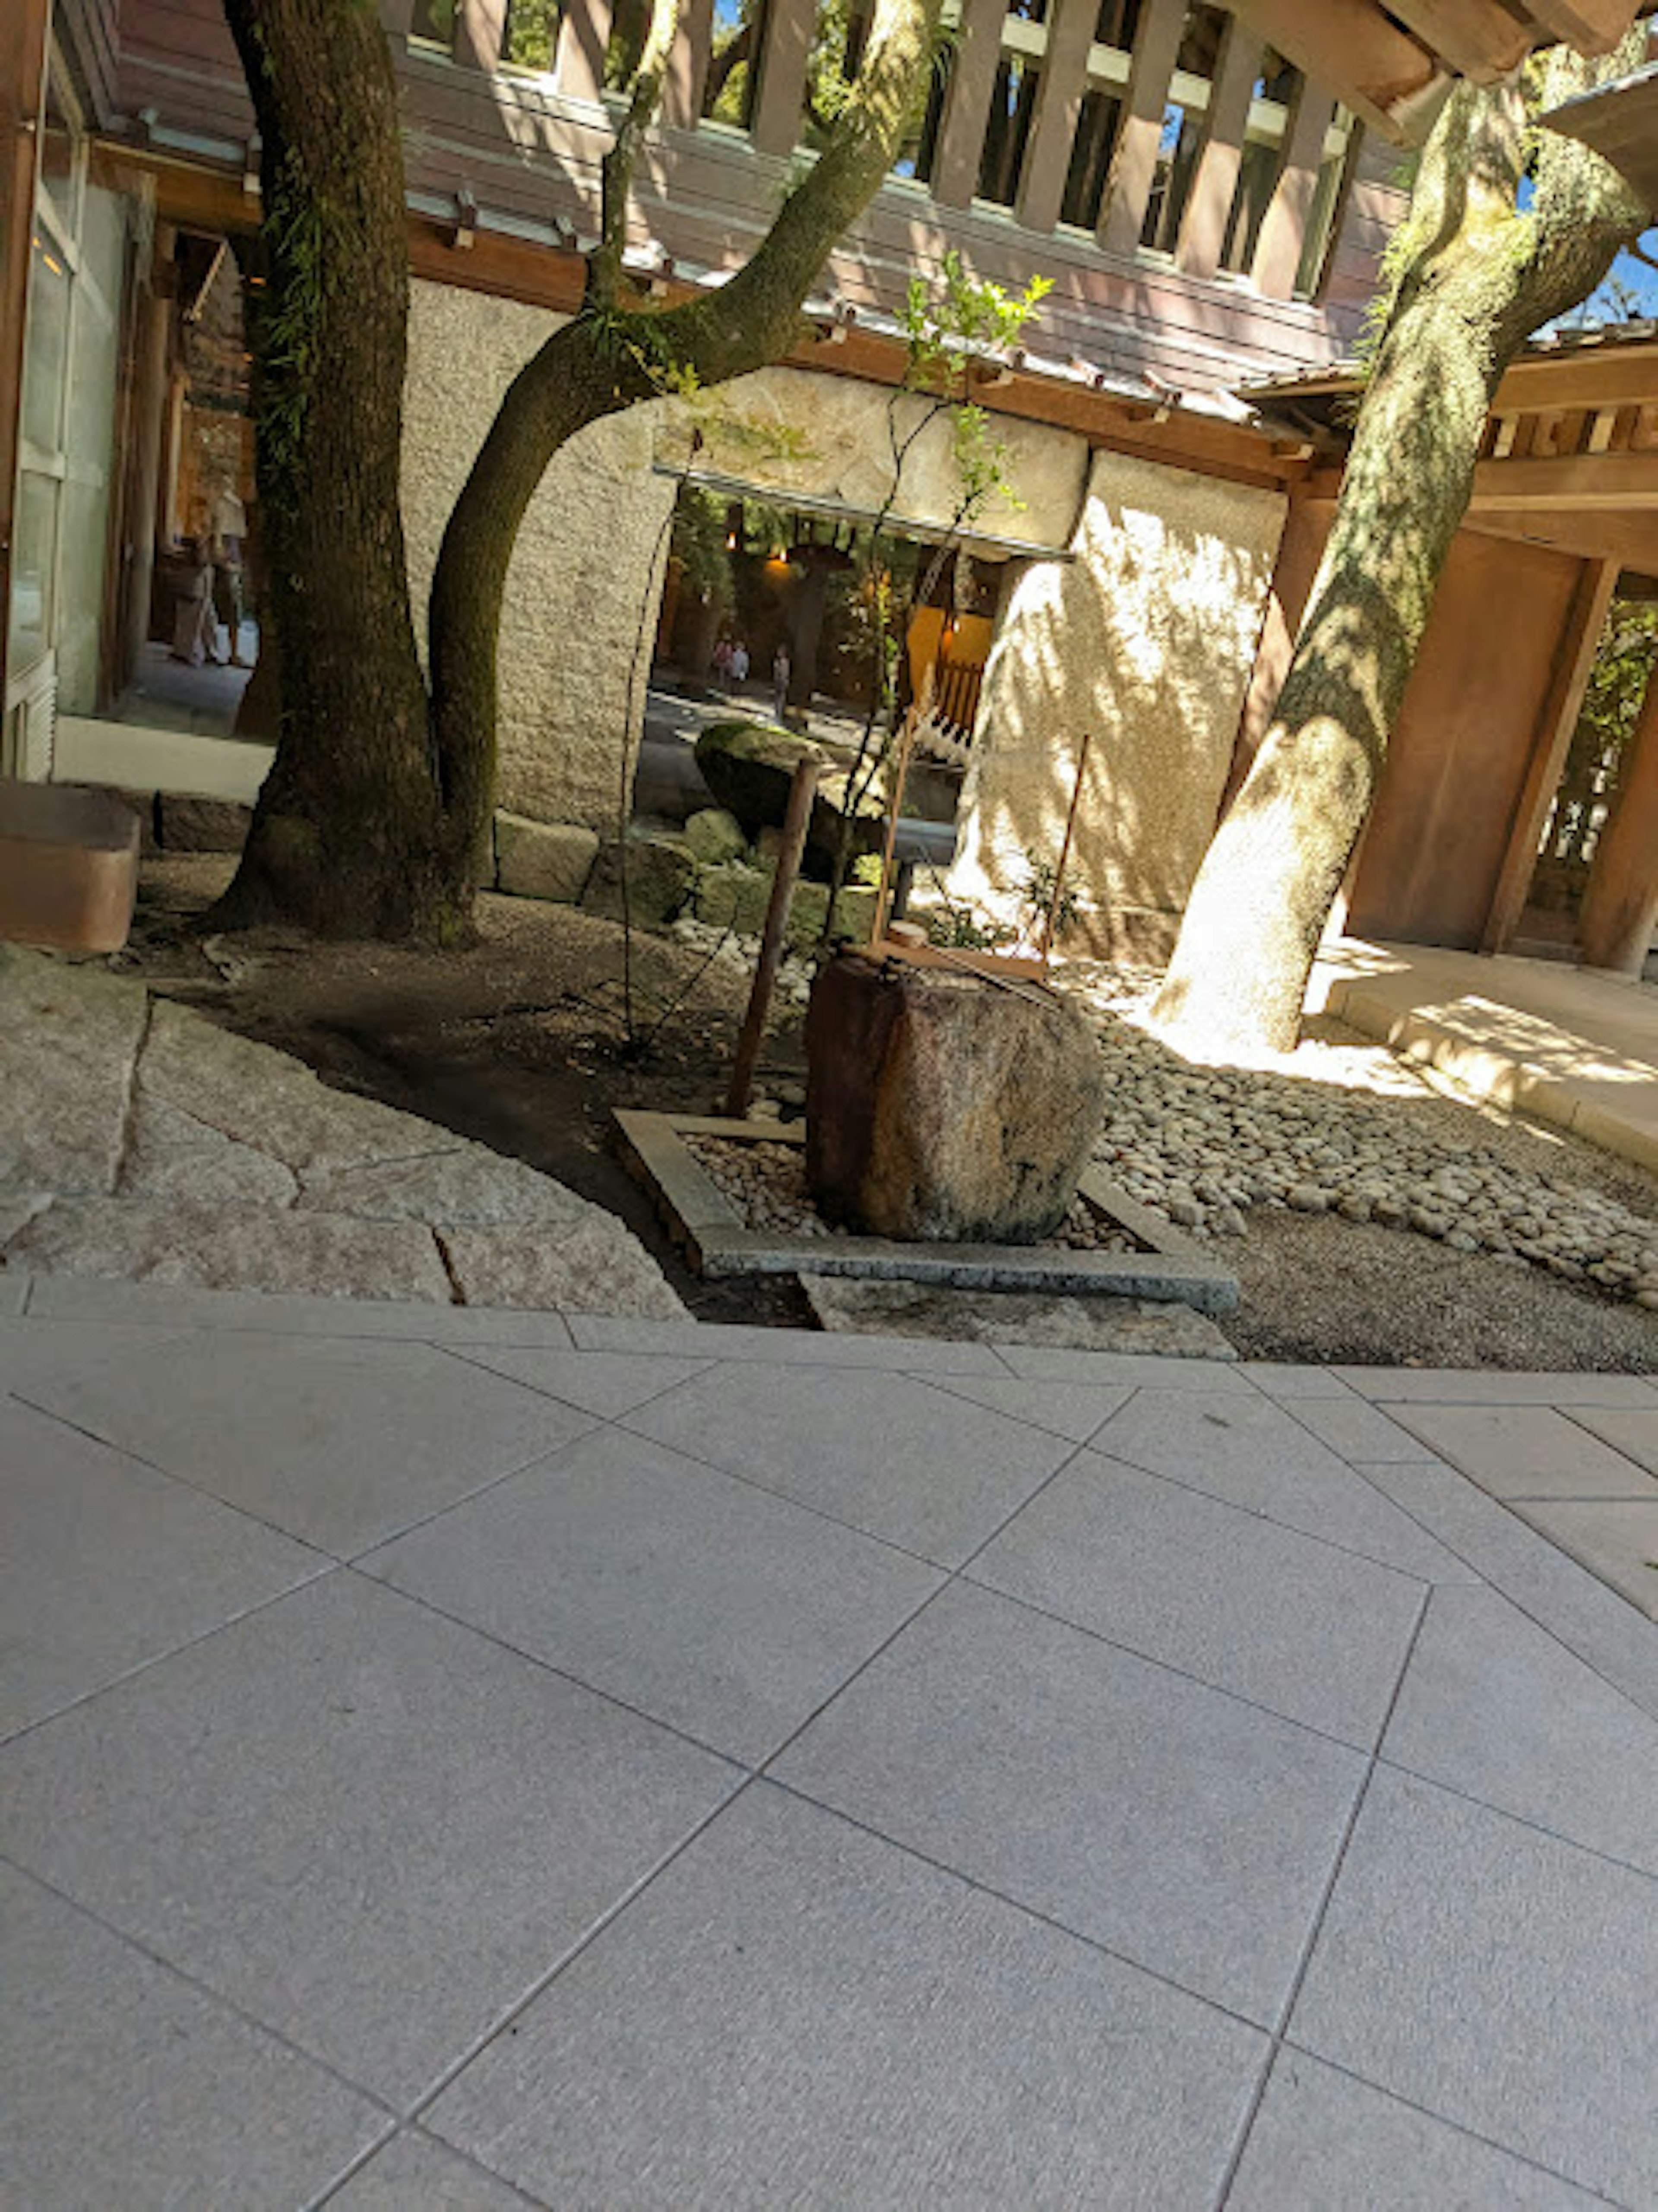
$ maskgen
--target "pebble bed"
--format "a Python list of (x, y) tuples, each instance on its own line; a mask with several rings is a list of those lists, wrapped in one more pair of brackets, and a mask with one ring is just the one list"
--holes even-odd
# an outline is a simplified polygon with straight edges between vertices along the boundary
[[(1095, 1017), (1110, 1077), (1107, 1115), (1093, 1156), (1111, 1180), (1174, 1226), (1202, 1239), (1246, 1236), (1248, 1210), (1258, 1207), (1333, 1216), (1431, 1237), (1455, 1250), (1587, 1284), (1658, 1313), (1658, 1216), (1637, 1212), (1570, 1175), (1521, 1167), (1491, 1144), (1448, 1141), (1442, 1124), (1424, 1127), (1417, 1108), (1440, 1097), (1415, 1073), (1376, 1046), (1303, 1042), (1290, 1065), (1218, 1068), (1184, 1061), (1150, 1033), (1145, 1021), (1157, 975), (1075, 959), (1056, 969), (1054, 980)], [(731, 938), (704, 924), (680, 921), (674, 931), (719, 960), (751, 975), (758, 940)], [(803, 1006), (811, 981), (811, 962), (791, 954), (779, 979), (779, 1018)], [(825, 1233), (814, 1212), (811, 1222), (750, 1216), (753, 1224)], [(774, 1193), (753, 1203), (788, 1206), (788, 1198)]]
[(1106, 1118), (1093, 1155), (1116, 1182), (1174, 1224), (1202, 1238), (1244, 1235), (1251, 1206), (1284, 1208), (1407, 1231), (1517, 1267), (1539, 1267), (1565, 1280), (1586, 1281), (1658, 1312), (1658, 1223), (1563, 1173), (1528, 1171), (1475, 1139), (1457, 1146), (1420, 1126), (1420, 1105), (1436, 1095), (1412, 1073), (1376, 1048), (1303, 1042), (1291, 1074), (1270, 1067), (1212, 1067), (1184, 1061), (1140, 1026), (1157, 979), (1073, 962), (1063, 981), (1096, 1016), (1111, 1079)]
[[(803, 1149), (799, 1145), (688, 1135), (683, 1141), (724, 1197), (738, 1210), (747, 1227), (811, 1237), (838, 1233), (816, 1211), (806, 1186)], [(1134, 1238), (1104, 1224), (1081, 1199), (1074, 1200), (1066, 1221), (1042, 1245), (1074, 1249), (1129, 1252), (1139, 1249)]]

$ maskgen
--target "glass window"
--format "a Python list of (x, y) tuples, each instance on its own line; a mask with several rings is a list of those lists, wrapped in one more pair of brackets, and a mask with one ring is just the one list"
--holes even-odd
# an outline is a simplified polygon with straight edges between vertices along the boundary
[(1062, 198), (1060, 220), (1063, 223), (1093, 233), (1097, 226), (1121, 115), (1121, 100), (1101, 91), (1089, 91), (1082, 101)]
[(1093, 42), (1123, 52), (1132, 51), (1138, 33), (1142, 0), (1101, 0)]
[(803, 100), (802, 140), (807, 146), (820, 149), (826, 143), (860, 70), (870, 27), (869, 14), (860, 0), (820, 0), (812, 44), (808, 54)]
[(413, 0), (408, 37), (417, 44), (438, 47), (446, 53), (452, 50), (457, 15), (458, 0)]
[(56, 480), (24, 469), (19, 473), (13, 538), (8, 660), (9, 677), (16, 678), (41, 659), (50, 641), (59, 489)]
[(1151, 186), (1148, 197), (1140, 242), (1145, 246), (1172, 253), (1175, 250), (1200, 148), (1202, 135), (1202, 116), (1171, 101), (1166, 105)]
[(1011, 207), (1016, 201), (1031, 130), (1041, 72), (1024, 55), (1005, 52), (999, 61), (982, 149), (976, 196), (987, 203)]
[(1185, 25), (1175, 66), (1178, 71), (1207, 80), (1213, 77), (1229, 20), (1224, 9), (1214, 5), (1193, 5), (1187, 9)]
[[(502, 32), (501, 60), (514, 67), (543, 74), (554, 68), (561, 13), (559, 0), (510, 0)], [(454, 0), (446, 0), (452, 17)]]
[(756, 62), (765, 30), (762, 0), (715, 0), (711, 52), (701, 113), (706, 118), (745, 129), (750, 124), (756, 80)]
[(1345, 186), (1361, 139), (1353, 118), (1345, 109), (1338, 108), (1333, 131), (1340, 135), (1339, 146), (1327, 137), (1304, 234), (1302, 254), (1293, 289), (1297, 297), (1315, 298), (1322, 287), (1345, 196)]
[(920, 120), (908, 131), (893, 165), (893, 174), (922, 183), (931, 179), (935, 160), (948, 82), (948, 52), (939, 55), (932, 71), (925, 108)]
[(42, 455), (53, 454), (60, 445), (64, 368), (67, 358), (71, 280), (67, 252), (41, 217), (38, 217), (33, 232), (31, 266), (27, 296), (26, 352), (21, 406), (21, 434)]

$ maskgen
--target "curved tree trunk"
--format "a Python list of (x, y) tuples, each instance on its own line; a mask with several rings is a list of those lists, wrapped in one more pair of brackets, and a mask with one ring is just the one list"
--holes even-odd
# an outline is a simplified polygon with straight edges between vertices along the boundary
[[(1505, 368), (1530, 331), (1582, 301), (1649, 217), (1606, 162), (1570, 141), (1548, 139), (1540, 155), (1532, 209), (1516, 212), (1525, 116), (1518, 88), (1457, 86), (1428, 143), (1401, 249), (1404, 258), (1396, 300), (1361, 409), (1335, 518), (1270, 730), (1200, 868), (1155, 1010), (1160, 1030), (1182, 1050), (1209, 1059), (1294, 1048), (1315, 951), (1366, 816), (1448, 551), (1468, 502), (1488, 410)], [(1611, 70), (1558, 55), (1547, 66), (1551, 103)]]
[(466, 924), (471, 887), (444, 836), (424, 689), (410, 613), (398, 485), (408, 295), (401, 144), (396, 85), (377, 10), (329, 0), (224, 0), (262, 132), (264, 289), (257, 323), (256, 450), (265, 588), (282, 650), (279, 744), (234, 881), (214, 917), (222, 927), (282, 919), (331, 936), (452, 935)]
[(428, 611), (434, 724), (449, 834), (469, 852), (482, 836), (492, 803), (496, 744), (496, 647), (510, 553), (526, 506), (553, 456), (581, 427), (666, 392), (709, 386), (767, 364), (786, 351), (796, 336), (800, 307), (836, 241), (881, 184), (926, 81), (939, 0), (879, 0), (863, 70), (829, 148), (790, 194), (751, 259), (721, 289), (667, 309), (629, 308), (620, 302), (628, 191), (639, 145), (659, 99), (662, 62), (672, 38), (675, 9), (659, 0), (628, 118), (605, 164), (604, 227), (581, 310), (533, 356), (510, 386), (444, 532)]

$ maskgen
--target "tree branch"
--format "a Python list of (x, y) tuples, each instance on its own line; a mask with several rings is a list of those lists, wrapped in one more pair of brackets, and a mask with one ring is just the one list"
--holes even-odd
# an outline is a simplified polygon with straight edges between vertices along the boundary
[(589, 301), (609, 307), (616, 303), (625, 246), (628, 206), (639, 152), (660, 107), (668, 59), (677, 32), (678, 0), (653, 0), (648, 31), (629, 88), (629, 109), (601, 165), (601, 236), (589, 259), (586, 289)]

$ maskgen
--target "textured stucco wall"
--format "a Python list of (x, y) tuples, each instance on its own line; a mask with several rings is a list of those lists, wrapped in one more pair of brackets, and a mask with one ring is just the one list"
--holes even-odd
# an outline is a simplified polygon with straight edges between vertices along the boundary
[(1078, 746), (1084, 730), (1093, 734), (1068, 879), (1086, 909), (1178, 913), (1212, 834), (1254, 654), (1286, 503), (1281, 495), (1103, 451), (1096, 454), (1072, 562), (1032, 561), (1015, 578), (987, 673), (951, 890), (1000, 912), (1024, 883), (1026, 854), (1056, 858), (1073, 787)]
[[(623, 748), (636, 749), (643, 703), (643, 678), (656, 623), (664, 526), (673, 502), (672, 484), (652, 469), (655, 407), (635, 410), (580, 432), (556, 458), (527, 508), (509, 571), (500, 645), (500, 805), (537, 818), (574, 822), (614, 833)], [(412, 285), (404, 456), (404, 496), (411, 587), (419, 629), (444, 525), (507, 384), (561, 319), (545, 310), (419, 280)], [(639, 679), (629, 687), (642, 611), (647, 634)]]
[[(706, 444), (696, 467), (752, 484), (786, 501), (791, 495), (831, 500), (866, 514), (878, 513), (894, 489), (893, 426), (902, 444), (926, 416), (931, 402), (914, 395), (899, 395), (859, 380), (779, 366), (756, 371), (708, 395), (695, 412)], [(1036, 547), (1062, 549), (1070, 543), (1086, 479), (1089, 447), (1082, 436), (1043, 424), (998, 416), (992, 428), (1005, 450), (1005, 472), (1013, 496), (988, 502), (972, 520), (973, 532)], [(891, 512), (894, 520), (947, 529), (954, 524), (962, 501), (952, 422), (945, 414), (926, 422), (906, 452)], [(659, 450), (666, 465), (679, 468), (685, 459), (684, 415), (677, 409), (664, 416)]]

